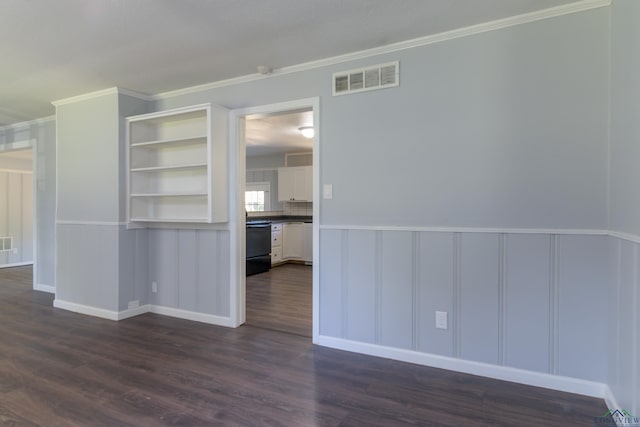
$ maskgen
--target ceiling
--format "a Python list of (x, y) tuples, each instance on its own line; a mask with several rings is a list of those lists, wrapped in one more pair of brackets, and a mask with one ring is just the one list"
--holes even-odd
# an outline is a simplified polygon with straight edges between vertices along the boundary
[(308, 152), (312, 151), (313, 140), (302, 136), (299, 127), (313, 126), (313, 113), (310, 109), (309, 111), (301, 111), (267, 115), (255, 115), (247, 117), (245, 131), (246, 153), (247, 157), (263, 156), (288, 153)]
[(53, 115), (52, 101), (116, 86), (148, 94), (155, 94), (235, 77), (256, 74), (257, 66), (262, 65), (275, 69), (380, 46), (569, 3), (574, 0), (181, 0), (1, 0), (0, 10), (0, 126)]

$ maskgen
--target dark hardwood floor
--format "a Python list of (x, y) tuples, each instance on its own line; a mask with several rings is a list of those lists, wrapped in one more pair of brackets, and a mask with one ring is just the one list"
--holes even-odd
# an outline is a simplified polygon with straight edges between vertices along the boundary
[(246, 280), (246, 324), (249, 325), (308, 337), (312, 337), (312, 267), (298, 264), (285, 264), (271, 269), (270, 271), (250, 276)]
[(148, 314), (117, 322), (84, 316), (51, 307), (53, 295), (32, 291), (30, 268), (0, 269), (0, 425), (19, 426), (321, 426), (594, 426), (593, 418), (607, 410), (601, 400), (313, 346), (308, 338), (249, 326), (232, 329)]

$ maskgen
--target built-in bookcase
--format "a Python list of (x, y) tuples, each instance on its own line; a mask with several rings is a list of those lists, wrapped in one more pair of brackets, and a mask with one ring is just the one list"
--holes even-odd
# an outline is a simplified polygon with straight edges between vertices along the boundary
[(207, 104), (136, 116), (127, 117), (128, 143), (127, 163), (128, 179), (127, 186), (128, 224), (161, 223), (219, 223), (228, 221), (228, 196), (227, 123), (228, 111), (222, 107)]

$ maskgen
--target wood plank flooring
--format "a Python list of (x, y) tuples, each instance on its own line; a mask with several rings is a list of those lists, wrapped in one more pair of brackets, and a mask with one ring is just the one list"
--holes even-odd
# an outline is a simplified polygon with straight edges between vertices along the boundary
[(247, 277), (246, 282), (246, 324), (257, 327), (295, 334), (307, 337), (312, 337), (312, 267), (298, 264), (285, 264), (274, 268), (269, 271)]
[(53, 308), (52, 295), (31, 290), (30, 268), (0, 269), (0, 425), (19, 426), (397, 426), (594, 426), (593, 418), (607, 410), (601, 400), (313, 346), (308, 338), (249, 326), (231, 329), (150, 314), (116, 322), (89, 317)]

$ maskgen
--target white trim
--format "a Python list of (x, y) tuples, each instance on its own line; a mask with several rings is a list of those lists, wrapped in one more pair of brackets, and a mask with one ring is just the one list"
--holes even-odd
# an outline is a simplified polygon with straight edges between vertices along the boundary
[(396, 226), (374, 225), (321, 225), (320, 228), (330, 230), (358, 230), (381, 231), (400, 231), (423, 232), (477, 233), (518, 234), (548, 234), (571, 235), (609, 235), (608, 231), (601, 229), (549, 229), (527, 228), (492, 228), (470, 227), (433, 227), (411, 226)]
[(0, 131), (4, 131), (12, 129), (16, 129), (29, 127), (33, 125), (37, 125), (45, 123), (52, 121), (55, 121), (56, 117), (55, 115), (47, 116), (47, 117), (30, 120), (3, 126), (0, 126)]
[(168, 307), (149, 304), (144, 305), (131, 309), (119, 311), (108, 310), (62, 300), (56, 298), (53, 302), (54, 307), (82, 314), (114, 321), (122, 320), (139, 315), (147, 313), (152, 313), (193, 321), (215, 325), (229, 327), (233, 327), (231, 318)]
[(26, 262), (14, 263), (8, 264), (4, 264), (0, 265), (0, 269), (5, 268), (19, 267), (22, 266), (33, 265), (33, 261), (28, 261)]
[(313, 305), (313, 325), (312, 342), (316, 342), (319, 329), (319, 206), (319, 179), (320, 97), (314, 97), (278, 103), (232, 110), (230, 114), (230, 144), (229, 157), (231, 178), (230, 183), (231, 194), (235, 194), (236, 198), (232, 203), (230, 216), (231, 226), (230, 248), (231, 262), (230, 318), (234, 327), (245, 322), (245, 289), (246, 285), (245, 270), (245, 248), (244, 242), (245, 234), (244, 192), (238, 189), (245, 189), (246, 173), (246, 153), (242, 122), (246, 116), (256, 114), (269, 114), (306, 108), (312, 109), (316, 132), (313, 139), (313, 254), (313, 293), (312, 297)]
[(121, 221), (93, 221), (71, 220), (56, 220), (56, 225), (82, 225), (105, 226), (125, 226), (127, 222)]
[(379, 357), (459, 372), (528, 385), (599, 398), (605, 398), (607, 385), (591, 381), (530, 371), (443, 356), (359, 342), (326, 336), (320, 336), (318, 344), (327, 347)]
[(118, 312), (85, 305), (71, 302), (63, 300), (56, 298), (53, 302), (53, 307), (82, 314), (106, 319), (115, 321), (118, 320)]
[(129, 309), (124, 310), (116, 313), (116, 320), (122, 320), (147, 313), (151, 311), (151, 305), (143, 305), (135, 308)]
[(632, 234), (615, 231), (610, 231), (608, 232), (609, 236), (629, 241), (635, 243), (640, 243), (640, 236)]
[(195, 312), (174, 308), (155, 305), (149, 305), (149, 312), (162, 315), (193, 321), (210, 324), (213, 325), (229, 327), (235, 327), (235, 326), (230, 317), (225, 317), (209, 314)]
[(56, 289), (55, 286), (48, 285), (42, 284), (34, 284), (33, 289), (33, 290), (38, 291), (54, 294), (56, 293)]
[(84, 101), (108, 95), (121, 94), (147, 101), (152, 101), (155, 97), (129, 90), (117, 87), (113, 87), (104, 89), (83, 94), (50, 102), (56, 107), (60, 106)]
[(273, 70), (270, 74), (264, 75), (257, 73), (208, 83), (161, 93), (151, 97), (156, 100), (170, 98), (178, 96), (270, 78), (297, 72), (305, 71), (384, 54), (473, 35), (523, 24), (608, 6), (611, 4), (611, 0), (581, 0), (573, 3), (496, 20), (440, 33), (391, 44), (379, 47), (304, 63)]

